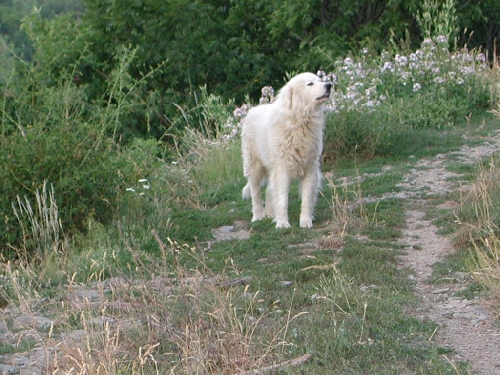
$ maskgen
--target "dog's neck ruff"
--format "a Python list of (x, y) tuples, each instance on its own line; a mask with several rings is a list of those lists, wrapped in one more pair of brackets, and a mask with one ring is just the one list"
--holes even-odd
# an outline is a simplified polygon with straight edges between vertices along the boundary
[(324, 113), (324, 103), (315, 103), (315, 104), (304, 107), (304, 112), (300, 113), (292, 113), (291, 115), (292, 121), (288, 124), (294, 124), (290, 127), (297, 128), (301, 128), (309, 130), (313, 132), (323, 129), (325, 116)]

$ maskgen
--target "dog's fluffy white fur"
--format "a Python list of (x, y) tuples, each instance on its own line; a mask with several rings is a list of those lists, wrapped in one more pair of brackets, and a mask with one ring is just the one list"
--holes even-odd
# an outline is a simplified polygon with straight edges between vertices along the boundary
[[(329, 97), (332, 85), (323, 81), (313, 73), (302, 73), (292, 78), (281, 90), (272, 104), (263, 104), (253, 108), (249, 111), (242, 125), (242, 150), (244, 173), (248, 180), (242, 194), (244, 198), (252, 198), (253, 222), (268, 216), (273, 217), (277, 228), (289, 228), (288, 211), (288, 201), (290, 182), (295, 179), (300, 179), (301, 212), (300, 217), (300, 228), (312, 228), (313, 210), (316, 203), (321, 175), (320, 168), (320, 156), (322, 152), (325, 104)], [(260, 187), (267, 180), (266, 200), (264, 208)]]

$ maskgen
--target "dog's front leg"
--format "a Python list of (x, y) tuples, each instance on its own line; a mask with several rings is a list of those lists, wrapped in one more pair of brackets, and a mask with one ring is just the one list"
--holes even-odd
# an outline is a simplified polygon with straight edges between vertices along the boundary
[(274, 171), (272, 177), (271, 186), (271, 190), (273, 198), (273, 203), (272, 205), (274, 213), (274, 220), (276, 223), (276, 228), (290, 228), (288, 217), (288, 199), (289, 193), (290, 179), (286, 171)]
[(300, 226), (302, 228), (312, 228), (313, 214), (314, 207), (316, 203), (319, 186), (319, 166), (311, 168), (308, 172), (303, 178), (301, 182), (300, 188), (301, 196), (301, 203)]

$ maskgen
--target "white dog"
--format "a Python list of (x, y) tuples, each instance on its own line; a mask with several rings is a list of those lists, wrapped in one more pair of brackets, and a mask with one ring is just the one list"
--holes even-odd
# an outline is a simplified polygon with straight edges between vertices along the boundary
[[(288, 211), (288, 200), (290, 184), (293, 179), (300, 179), (301, 212), (300, 217), (300, 228), (312, 228), (313, 210), (316, 203), (321, 175), (320, 168), (320, 156), (322, 152), (325, 104), (329, 97), (332, 84), (323, 81), (313, 73), (302, 73), (292, 78), (280, 91), (273, 103), (260, 105), (251, 109), (244, 120), (242, 128), (242, 149), (244, 173), (248, 180), (242, 194), (245, 199), (251, 197), (252, 202), (253, 222), (268, 216), (273, 217), (277, 228), (289, 228)], [(260, 188), (262, 183), (268, 180), (265, 209), (263, 205)]]

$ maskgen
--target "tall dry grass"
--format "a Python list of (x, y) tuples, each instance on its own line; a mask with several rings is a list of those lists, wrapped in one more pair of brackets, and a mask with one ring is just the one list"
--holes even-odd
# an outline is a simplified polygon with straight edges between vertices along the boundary
[[(26, 265), (20, 270), (10, 263), (3, 265), (0, 271), (5, 288), (0, 289), (0, 299), (7, 301), (12, 319), (20, 315), (48, 317), (53, 322), (48, 332), (41, 332), (37, 345), (50, 351), (45, 368), (50, 374), (96, 375), (115, 374), (238, 374), (282, 363), (291, 344), (289, 340), (289, 325), (298, 315), (279, 310), (276, 303), (265, 300), (259, 293), (241, 284), (249, 280), (236, 278), (236, 282), (229, 282), (232, 272), (230, 262), (227, 271), (215, 275), (205, 264), (201, 250), (169, 240), (164, 241), (154, 232), (163, 256), (149, 259), (142, 252), (128, 249), (135, 261), (136, 277), (127, 277), (118, 268), (111, 274), (106, 264), (116, 263), (121, 255), (118, 250), (102, 251), (102, 259), (95, 258), (96, 252), (68, 258), (67, 266), (61, 266), (62, 281), (46, 295), (36, 268), (41, 265)], [(80, 279), (76, 264), (89, 262), (90, 266), (85, 280)], [(182, 265), (188, 262), (196, 264), (196, 269), (186, 269)], [(46, 257), (45, 262), (51, 262), (53, 257)], [(283, 317), (277, 320), (275, 314)]]
[(26, 197), (22, 198), (18, 195), (16, 203), (12, 205), (15, 216), (22, 231), (22, 241), (20, 241), (20, 246), (15, 249), (18, 258), (26, 262), (30, 262), (34, 261), (43, 262), (46, 256), (50, 254), (56, 254), (60, 257), (64, 252), (64, 245), (63, 230), (53, 186), (48, 187), (45, 180), (41, 190), (36, 190), (34, 204)]
[[(354, 232), (358, 229), (364, 228), (368, 226), (370, 221), (366, 208), (360, 184), (361, 180), (359, 176), (355, 177), (353, 181), (350, 182), (346, 179), (339, 183), (334, 182), (332, 173), (328, 173), (324, 175), (325, 181), (325, 186), (323, 190), (327, 189), (330, 190), (331, 198), (329, 198), (329, 217), (328, 226), (330, 233), (321, 240), (321, 245), (331, 248), (337, 249), (343, 246), (346, 235)], [(322, 193), (324, 198), (327, 194)]]
[[(493, 297), (500, 295), (500, 170), (500, 158), (492, 157), (487, 165), (482, 165), (477, 178), (470, 192), (463, 198), (462, 205), (459, 215), (459, 221), (462, 227), (457, 240), (462, 243), (467, 242), (471, 247), (473, 255), (470, 265), (473, 276), (490, 291)], [(497, 307), (500, 313), (500, 303)]]

